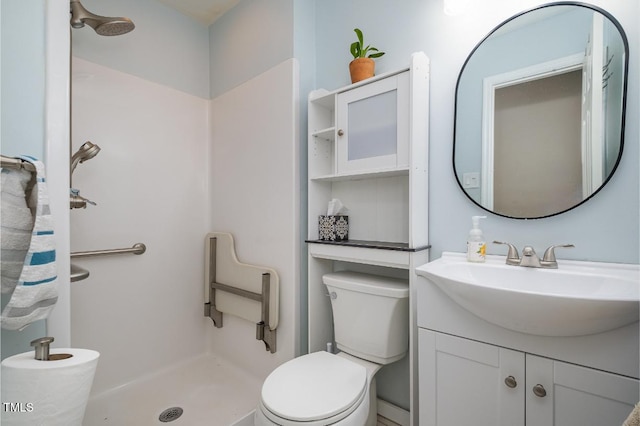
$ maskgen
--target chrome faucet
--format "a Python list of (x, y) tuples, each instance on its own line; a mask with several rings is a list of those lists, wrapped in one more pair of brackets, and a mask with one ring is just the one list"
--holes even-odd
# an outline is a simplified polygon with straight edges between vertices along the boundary
[(520, 260), (518, 251), (516, 247), (512, 244), (506, 242), (494, 241), (492, 242), (495, 244), (508, 245), (508, 252), (506, 260), (506, 264), (515, 266), (519, 266), (520, 264)]
[(521, 259), (515, 246), (509, 243), (496, 241), (492, 243), (507, 245), (509, 248), (506, 260), (506, 264), (515, 266), (519, 266), (537, 268), (542, 268), (557, 269), (558, 267), (557, 261), (555, 255), (555, 248), (569, 248), (576, 247), (572, 244), (553, 245), (546, 249), (541, 260), (532, 246), (525, 246), (522, 251), (522, 257)]
[(576, 247), (572, 244), (562, 244), (560, 245), (553, 245), (546, 249), (543, 255), (543, 259), (540, 262), (542, 267), (546, 268), (557, 269), (558, 266), (555, 255), (555, 248), (571, 248)]
[[(519, 263), (519, 266), (527, 267), (538, 268), (542, 267), (540, 260), (533, 247), (529, 246), (525, 246), (522, 251), (522, 257)], [(557, 268), (557, 263), (556, 266)]]

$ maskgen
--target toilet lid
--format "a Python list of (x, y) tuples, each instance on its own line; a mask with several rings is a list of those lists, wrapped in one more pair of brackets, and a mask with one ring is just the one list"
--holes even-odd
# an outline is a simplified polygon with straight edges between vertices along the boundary
[(317, 352), (296, 358), (280, 366), (272, 372), (263, 384), (262, 393), (262, 402), (267, 409), (279, 417), (295, 421), (310, 421), (322, 419), (334, 416), (348, 409), (360, 399), (366, 388), (367, 374), (366, 368), (341, 357), (325, 352)]

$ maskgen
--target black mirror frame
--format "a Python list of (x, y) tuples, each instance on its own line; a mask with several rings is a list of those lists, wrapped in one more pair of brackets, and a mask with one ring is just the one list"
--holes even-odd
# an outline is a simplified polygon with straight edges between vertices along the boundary
[[(545, 4), (523, 11), (503, 21), (487, 34), (470, 52), (460, 70), (456, 84), (453, 129), (453, 151), (452, 160), (454, 176), (458, 185), (464, 194), (476, 205), (486, 211), (495, 215), (512, 219), (526, 220), (547, 218), (567, 212), (583, 204), (592, 198), (605, 187), (615, 173), (621, 160), (624, 144), (628, 79), (629, 57), (629, 46), (626, 34), (621, 24), (608, 12), (596, 6), (585, 3), (569, 1), (560, 1)], [(469, 61), (473, 55), (478, 49), (488, 38), (505, 25), (515, 19), (525, 14), (552, 6), (574, 6), (586, 8), (601, 14), (611, 21), (618, 30), (621, 36), (624, 46), (625, 51), (623, 83), (623, 92), (621, 112), (621, 124), (620, 147), (617, 159), (611, 171), (602, 184), (587, 197), (580, 202), (566, 209), (548, 215), (532, 217), (516, 217), (503, 214), (487, 209), (474, 199), (466, 192), (458, 175), (455, 162), (456, 146), (456, 120), (458, 109), (458, 91), (462, 74)]]

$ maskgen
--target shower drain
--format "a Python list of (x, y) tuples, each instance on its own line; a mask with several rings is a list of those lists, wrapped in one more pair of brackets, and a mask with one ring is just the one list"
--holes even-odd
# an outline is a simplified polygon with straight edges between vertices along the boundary
[(159, 416), (159, 421), (162, 422), (170, 422), (175, 420), (179, 418), (183, 413), (183, 409), (179, 407), (172, 407), (163, 411)]

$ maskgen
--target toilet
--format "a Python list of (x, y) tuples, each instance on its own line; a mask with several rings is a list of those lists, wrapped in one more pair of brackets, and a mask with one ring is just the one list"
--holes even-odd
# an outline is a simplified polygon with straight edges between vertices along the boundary
[(323, 351), (308, 354), (284, 363), (273, 371), (264, 382), (261, 393), (261, 400), (254, 417), (255, 426), (279, 425), (284, 426), (302, 425), (309, 426), (333, 425), (348, 426), (376, 425), (377, 412), (375, 375), (382, 366), (399, 360), (405, 356), (408, 350), (409, 330), (409, 292), (408, 281), (348, 271), (325, 274), (322, 280), (328, 290), (332, 306), (335, 342), (339, 352), (335, 354)]

